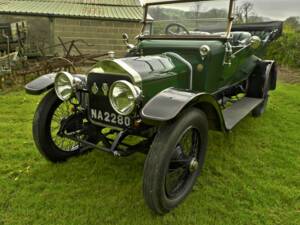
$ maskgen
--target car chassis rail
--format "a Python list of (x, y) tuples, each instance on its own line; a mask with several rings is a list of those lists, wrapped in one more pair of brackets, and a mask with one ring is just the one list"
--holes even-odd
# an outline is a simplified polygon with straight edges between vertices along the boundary
[[(78, 138), (77, 135), (83, 133), (88, 132), (88, 128), (78, 132), (78, 131), (70, 133), (68, 133), (64, 132), (63, 129), (58, 132), (58, 135), (80, 143), (87, 146), (86, 147), (81, 149), (81, 153), (83, 153), (89, 149), (92, 148), (103, 151), (108, 153), (112, 153), (115, 156), (124, 157), (134, 154), (132, 153), (140, 152), (145, 153), (145, 149), (152, 143), (153, 139), (153, 137), (147, 138), (146, 140), (142, 141), (135, 145), (131, 145), (124, 143), (123, 142), (123, 141), (127, 136), (136, 134), (136, 131), (128, 130), (130, 129), (120, 131), (117, 133), (117, 131), (113, 130), (105, 134), (100, 133), (100, 136), (101, 140), (105, 143), (106, 146), (102, 146), (97, 145), (88, 141)], [(112, 139), (106, 136), (116, 133), (118, 134), (117, 135), (115, 139)], [(126, 150), (118, 148), (120, 147), (118, 146), (124, 146), (128, 148)], [(110, 147), (105, 147), (109, 146), (110, 144)]]

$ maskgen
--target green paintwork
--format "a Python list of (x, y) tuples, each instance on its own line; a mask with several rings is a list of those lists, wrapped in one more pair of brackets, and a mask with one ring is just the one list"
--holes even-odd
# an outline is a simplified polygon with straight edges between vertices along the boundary
[[(253, 51), (249, 48), (244, 50), (236, 55), (232, 60), (232, 65), (223, 65), (225, 53), (225, 40), (142, 40), (137, 47), (139, 51), (143, 56), (137, 57), (131, 57), (119, 59), (140, 75), (142, 82), (139, 84), (142, 89), (145, 103), (158, 93), (163, 90), (170, 87), (181, 89), (190, 89), (195, 92), (203, 92), (213, 94), (227, 88), (248, 78), (256, 65), (258, 58), (253, 55)], [(115, 63), (114, 60), (105, 60), (96, 65), (102, 68), (103, 73), (117, 74), (121, 74), (132, 77), (132, 75), (121, 66)], [(180, 60), (169, 55), (164, 54), (168, 52), (176, 53), (191, 63), (193, 70), (193, 85), (191, 89), (189, 83), (190, 77), (190, 68)], [(199, 49), (204, 45), (208, 45), (212, 49), (206, 58), (201, 57)], [(202, 71), (198, 70), (202, 67)]]
[[(134, 84), (141, 88), (143, 95), (143, 104), (139, 105), (142, 109), (140, 113), (143, 120), (154, 122), (161, 116), (163, 122), (176, 117), (179, 112), (174, 108), (182, 109), (188, 105), (199, 105), (211, 117), (215, 120), (218, 119), (219, 124), (212, 126), (218, 129), (225, 130), (224, 120), (218, 100), (225, 90), (238, 85), (249, 78), (260, 59), (254, 54), (262, 55), (265, 46), (260, 46), (259, 49), (251, 49), (254, 45), (253, 39), (260, 41), (249, 32), (236, 31), (230, 34), (226, 33), (220, 33), (208, 35), (174, 35), (140, 36), (138, 45), (129, 53), (135, 57), (128, 57), (121, 59), (113, 59), (104, 61), (98, 65), (99, 73), (99, 77), (103, 73), (117, 74), (122, 74), (130, 77)], [(201, 47), (205, 47), (208, 51), (207, 55), (203, 56), (200, 51)], [(197, 96), (194, 98), (184, 98), (187, 96)], [(230, 29), (232, 24), (228, 20)], [(164, 113), (169, 115), (163, 117)], [(229, 5), (232, 11), (232, 4)], [(168, 112), (172, 110), (175, 112)]]
[(118, 59), (118, 61), (121, 61), (138, 73), (141, 79), (141, 82), (136, 83), (131, 74), (119, 64), (114, 60), (105, 60), (100, 62), (94, 67), (93, 71), (97, 73), (101, 76), (101, 73), (111, 74), (113, 76), (114, 74), (118, 75), (122, 75), (131, 77), (132, 82), (139, 86), (143, 91), (144, 102), (148, 101), (160, 91), (170, 87), (175, 87), (179, 88), (184, 89), (188, 88), (189, 82), (189, 75), (190, 71), (187, 65), (174, 57), (163, 54), (162, 55), (158, 55), (139, 57), (132, 57), (128, 58)]
[[(252, 56), (253, 52), (249, 49), (244, 50), (233, 59), (231, 65), (223, 65), (223, 63), (225, 52), (225, 41), (221, 40), (144, 40), (138, 44), (138, 48), (143, 55), (161, 54), (165, 52), (176, 52), (192, 64), (194, 77), (193, 82), (193, 90), (195, 91), (213, 93), (247, 78), (254, 69), (257, 58)], [(200, 54), (199, 50), (202, 45), (207, 45), (210, 47), (211, 51), (209, 55), (203, 59)], [(198, 67), (203, 66), (203, 70), (199, 72)]]
[(167, 88), (171, 87), (175, 87), (185, 89), (188, 87), (189, 81), (189, 70), (188, 66), (179, 60), (169, 55), (162, 54), (160, 55), (155, 55), (139, 57), (128, 58), (124, 58), (123, 61), (132, 68), (141, 76), (142, 82), (141, 86), (142, 86), (144, 99), (145, 103), (159, 92)]

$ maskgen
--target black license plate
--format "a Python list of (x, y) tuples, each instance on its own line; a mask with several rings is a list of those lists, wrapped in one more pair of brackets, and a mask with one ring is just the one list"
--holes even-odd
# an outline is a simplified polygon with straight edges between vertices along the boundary
[(99, 122), (103, 124), (108, 124), (119, 127), (130, 127), (132, 123), (132, 119), (128, 116), (123, 116), (113, 112), (108, 112), (98, 109), (90, 109), (90, 118), (94, 121)]

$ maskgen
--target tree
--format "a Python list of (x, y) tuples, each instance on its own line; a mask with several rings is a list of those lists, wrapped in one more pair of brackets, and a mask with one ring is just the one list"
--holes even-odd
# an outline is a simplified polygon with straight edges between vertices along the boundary
[(249, 17), (254, 14), (254, 4), (252, 2), (246, 1), (244, 2), (242, 2), (239, 6), (237, 3), (235, 10), (236, 18), (236, 22), (239, 23), (248, 23), (249, 21)]
[(195, 24), (197, 28), (199, 24), (200, 13), (201, 14), (202, 3), (200, 2), (195, 2), (191, 9), (192, 12), (194, 13), (193, 18), (195, 20)]
[(285, 23), (290, 26), (294, 29), (299, 29), (300, 27), (300, 17), (288, 17), (290, 18), (286, 19)]

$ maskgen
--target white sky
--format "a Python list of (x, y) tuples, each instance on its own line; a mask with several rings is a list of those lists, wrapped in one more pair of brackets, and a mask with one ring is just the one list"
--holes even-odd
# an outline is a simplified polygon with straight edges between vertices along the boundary
[[(284, 20), (287, 18), (291, 16), (299, 16), (300, 18), (300, 0), (238, 0), (238, 2), (240, 2), (249, 1), (253, 3), (255, 8), (255, 12), (258, 16), (267, 17), (274, 19)], [(140, 0), (143, 2), (156, 2), (161, 0)]]

